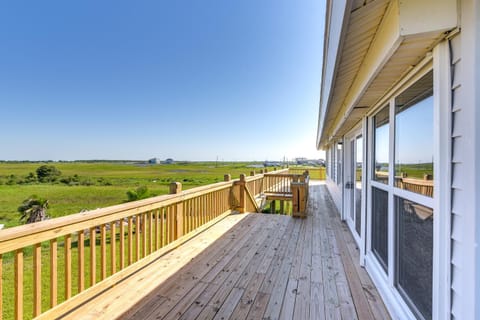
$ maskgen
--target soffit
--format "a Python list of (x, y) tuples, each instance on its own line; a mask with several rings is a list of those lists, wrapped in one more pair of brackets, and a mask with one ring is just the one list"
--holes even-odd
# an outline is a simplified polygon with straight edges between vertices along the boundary
[[(436, 17), (426, 19), (429, 32), (409, 33), (404, 33), (401, 22), (409, 26), (415, 22), (410, 19), (400, 20), (398, 2), (394, 1), (378, 0), (367, 2), (353, 0), (350, 15), (345, 17), (348, 21), (342, 32), (344, 35), (341, 50), (338, 54), (338, 62), (331, 88), (330, 99), (327, 105), (321, 134), (318, 143), (318, 147), (325, 147), (332, 139), (341, 137), (360, 121), (363, 116), (373, 107), (380, 102), (403, 77), (424, 59), (433, 48), (445, 35), (444, 26), (437, 24), (442, 21)], [(406, 17), (418, 7), (412, 2), (404, 11)], [(444, 8), (441, 13), (450, 12)]]
[[(325, 120), (325, 124), (333, 124), (338, 114), (342, 107), (344, 99), (356, 76), (369, 49), (384, 15), (388, 5), (388, 1), (384, 0), (366, 1), (357, 1), (352, 2), (352, 9), (345, 38), (344, 37), (343, 48), (336, 73), (335, 81), (332, 90), (333, 93), (330, 100), (329, 107)], [(328, 138), (328, 128), (325, 135), (322, 140), (325, 142), (325, 138)]]

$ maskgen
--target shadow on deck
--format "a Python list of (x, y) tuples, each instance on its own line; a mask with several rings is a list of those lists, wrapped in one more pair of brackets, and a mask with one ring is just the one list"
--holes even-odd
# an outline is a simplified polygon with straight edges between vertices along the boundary
[(307, 219), (295, 219), (288, 216), (263, 214), (241, 214), (231, 215), (181, 246), (153, 262), (138, 272), (71, 313), (66, 317), (88, 319), (114, 318), (131, 319), (343, 319), (389, 319), (388, 314), (376, 290), (366, 272), (358, 264), (358, 251), (345, 224), (341, 222), (324, 184), (311, 183)]

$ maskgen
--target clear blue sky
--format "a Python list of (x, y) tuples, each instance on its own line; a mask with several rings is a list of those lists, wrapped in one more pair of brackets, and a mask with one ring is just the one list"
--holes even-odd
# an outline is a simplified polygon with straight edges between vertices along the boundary
[(312, 158), (324, 157), (315, 147), (315, 141), (320, 89), (324, 15), (324, 0), (251, 0), (89, 1), (18, 1), (0, 2), (0, 160), (147, 159), (153, 157), (189, 160), (251, 160), (272, 160), (302, 156)]

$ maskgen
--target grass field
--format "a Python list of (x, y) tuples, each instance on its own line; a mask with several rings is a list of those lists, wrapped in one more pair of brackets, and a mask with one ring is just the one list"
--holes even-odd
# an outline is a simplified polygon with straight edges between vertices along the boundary
[(12, 175), (17, 181), (34, 171), (44, 163), (12, 163), (2, 162), (0, 166), (0, 222), (7, 227), (11, 227), (21, 224), (17, 210), (22, 201), (34, 194), (49, 200), (50, 207), (48, 211), (49, 217), (57, 217), (92, 209), (118, 204), (123, 202), (127, 199), (126, 192), (141, 186), (147, 186), (150, 192), (155, 195), (167, 194), (169, 182), (176, 181), (183, 183), (183, 189), (223, 181), (223, 175), (229, 173), (235, 178), (241, 173), (249, 174), (253, 169), (248, 167), (252, 163), (227, 163), (217, 164), (208, 162), (198, 163), (185, 163), (166, 165), (148, 165), (141, 163), (93, 162), (48, 163), (59, 169), (62, 173), (61, 178), (77, 175), (81, 184), (71, 185), (57, 182), (51, 183), (7, 184)]

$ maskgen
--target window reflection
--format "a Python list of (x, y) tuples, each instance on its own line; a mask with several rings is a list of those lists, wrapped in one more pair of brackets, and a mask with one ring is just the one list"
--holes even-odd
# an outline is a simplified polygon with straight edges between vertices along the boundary
[(380, 189), (373, 187), (372, 190), (372, 250), (386, 273), (388, 270), (388, 193)]
[(356, 158), (355, 163), (355, 208), (355, 228), (358, 235), (360, 235), (361, 231), (361, 207), (362, 201), (361, 203), (362, 191), (362, 176), (363, 154), (363, 140), (362, 136), (356, 137), (355, 158)]
[(374, 120), (374, 153), (375, 151), (374, 160), (374, 180), (383, 183), (388, 184), (389, 160), (389, 110), (388, 105), (375, 115)]
[(434, 177), (433, 166), (433, 90), (432, 86), (433, 76), (432, 71), (395, 99), (395, 186), (404, 189), (427, 196), (433, 197), (433, 181)]
[(417, 312), (427, 319), (430, 319), (432, 315), (432, 283), (433, 249), (433, 210), (412, 201), (395, 196), (395, 204), (397, 224), (397, 266), (396, 279), (399, 292), (407, 299), (405, 299), (413, 308)]
[(343, 174), (342, 176), (343, 170), (343, 166), (342, 162), (343, 156), (342, 152), (343, 146), (342, 142), (338, 142), (336, 146), (337, 146), (337, 184), (340, 185), (343, 183)]

